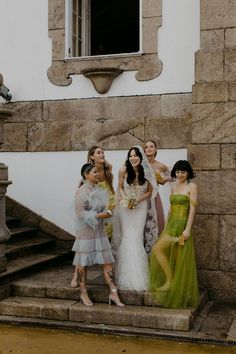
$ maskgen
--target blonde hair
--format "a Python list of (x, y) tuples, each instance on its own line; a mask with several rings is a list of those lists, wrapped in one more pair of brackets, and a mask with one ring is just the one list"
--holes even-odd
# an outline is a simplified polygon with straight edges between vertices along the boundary
[[(111, 171), (111, 165), (105, 160), (103, 167), (104, 171), (105, 180), (108, 184), (110, 189), (113, 194), (115, 193), (113, 185), (113, 175)], [(92, 157), (97, 149), (101, 147), (94, 145), (88, 151), (87, 158), (87, 162), (90, 163), (94, 164), (94, 159), (93, 161)]]

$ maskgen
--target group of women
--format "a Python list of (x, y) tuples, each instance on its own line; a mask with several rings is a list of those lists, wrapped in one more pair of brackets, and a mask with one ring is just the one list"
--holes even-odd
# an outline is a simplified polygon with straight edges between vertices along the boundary
[[(108, 301), (112, 301), (118, 306), (125, 306), (119, 299), (117, 289), (141, 291), (149, 291), (158, 305), (173, 308), (181, 308), (194, 307), (198, 304), (199, 296), (193, 240), (191, 230), (197, 203), (197, 186), (192, 181), (194, 174), (190, 164), (185, 159), (176, 162), (171, 172), (165, 165), (156, 160), (157, 147), (154, 141), (148, 141), (142, 146), (134, 146), (129, 149), (125, 163), (119, 170), (118, 183), (118, 189), (115, 194), (113, 186), (112, 166), (105, 159), (104, 150), (97, 146), (92, 147), (88, 153), (88, 162), (81, 168), (82, 181), (76, 192), (75, 200), (76, 220), (76, 238), (73, 248), (75, 255), (74, 261), (75, 271), (70, 285), (75, 288), (79, 285), (81, 302), (88, 307), (94, 305), (87, 292), (86, 281), (87, 267), (100, 263), (103, 267), (105, 281), (110, 289)], [(159, 184), (164, 184), (170, 182), (171, 187), (169, 212), (165, 223), (163, 208), (158, 190)]]

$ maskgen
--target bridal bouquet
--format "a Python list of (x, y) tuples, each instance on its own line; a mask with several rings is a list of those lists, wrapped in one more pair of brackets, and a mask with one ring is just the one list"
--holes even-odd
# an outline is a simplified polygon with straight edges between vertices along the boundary
[(133, 209), (136, 205), (137, 196), (135, 192), (133, 192), (129, 194), (124, 196), (121, 201), (122, 205), (125, 207), (130, 208), (128, 209)]
[(164, 177), (162, 173), (155, 173), (157, 183), (162, 184), (164, 184)]

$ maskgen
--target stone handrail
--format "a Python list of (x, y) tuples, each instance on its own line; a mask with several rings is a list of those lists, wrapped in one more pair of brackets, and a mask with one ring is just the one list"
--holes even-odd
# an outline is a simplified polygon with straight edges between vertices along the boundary
[[(6, 242), (10, 237), (10, 232), (6, 225), (5, 206), (5, 197), (8, 185), (12, 183), (12, 182), (8, 180), (8, 167), (4, 164), (0, 162), (0, 272), (6, 271), (7, 261), (5, 254), (6, 246)], [(0, 107), (0, 147), (3, 143), (4, 129), (4, 123), (7, 118), (12, 115), (12, 111), (4, 107)], [(2, 77), (0, 73), (0, 82)]]

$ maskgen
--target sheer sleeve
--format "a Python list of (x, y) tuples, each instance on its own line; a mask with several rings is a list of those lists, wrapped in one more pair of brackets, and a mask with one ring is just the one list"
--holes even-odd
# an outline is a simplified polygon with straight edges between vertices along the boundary
[(96, 217), (97, 211), (95, 210), (90, 209), (89, 204), (89, 194), (87, 190), (83, 188), (79, 188), (76, 193), (75, 198), (75, 202), (76, 222), (76, 228), (77, 230), (82, 229), (85, 225), (86, 224), (95, 229), (98, 224), (98, 220)]

